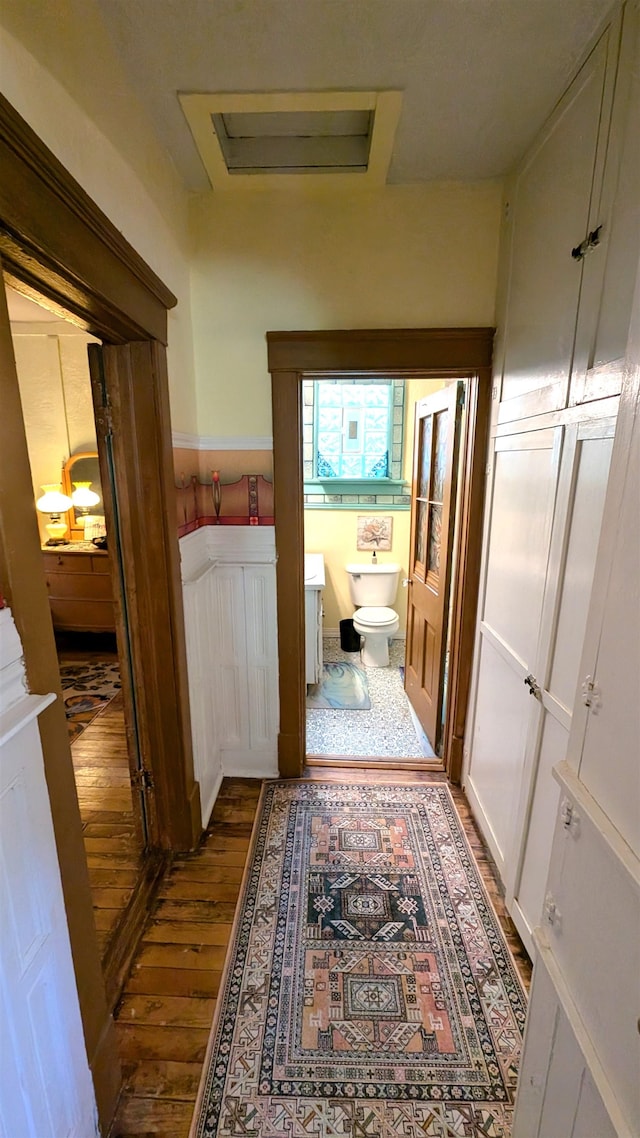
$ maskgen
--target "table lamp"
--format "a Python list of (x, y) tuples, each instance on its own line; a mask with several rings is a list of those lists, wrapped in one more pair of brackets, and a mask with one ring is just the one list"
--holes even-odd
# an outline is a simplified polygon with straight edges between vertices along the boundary
[(50, 520), (45, 527), (50, 539), (45, 543), (49, 545), (57, 545), (65, 542), (67, 530), (67, 522), (61, 519), (61, 514), (65, 513), (72, 505), (71, 498), (61, 492), (60, 484), (51, 484), (41, 486), (45, 493), (36, 501), (36, 506), (39, 511), (50, 516)]

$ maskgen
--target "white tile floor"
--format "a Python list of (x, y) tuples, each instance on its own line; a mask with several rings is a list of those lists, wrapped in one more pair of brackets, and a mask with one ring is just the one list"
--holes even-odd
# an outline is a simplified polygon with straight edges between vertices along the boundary
[[(416, 719), (406, 697), (399, 667), (404, 664), (404, 640), (393, 640), (390, 646), (390, 665), (386, 668), (365, 668), (372, 708), (366, 711), (351, 711), (330, 709), (306, 710), (307, 755), (349, 755), (365, 757), (417, 759), (435, 756)], [(323, 643), (323, 657), (325, 661), (348, 661), (363, 667), (358, 653), (346, 653), (341, 650), (339, 638), (325, 637)]]

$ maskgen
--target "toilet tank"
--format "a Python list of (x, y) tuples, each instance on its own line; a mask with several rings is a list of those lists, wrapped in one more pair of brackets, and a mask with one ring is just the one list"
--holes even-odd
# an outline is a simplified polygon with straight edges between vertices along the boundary
[(396, 596), (401, 567), (393, 563), (375, 565), (371, 564), (354, 564), (346, 565), (346, 570), (348, 574), (351, 599), (355, 606), (392, 606)]

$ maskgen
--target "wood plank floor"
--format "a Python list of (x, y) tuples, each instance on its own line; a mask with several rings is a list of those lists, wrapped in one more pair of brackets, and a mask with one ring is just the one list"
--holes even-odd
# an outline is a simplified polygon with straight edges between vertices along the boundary
[[(161, 886), (116, 1013), (116, 1026), (124, 1072), (123, 1094), (109, 1138), (187, 1138), (191, 1120), (252, 827), (260, 791), (259, 782), (241, 779), (225, 779), (208, 829), (198, 852), (175, 860)], [(462, 791), (452, 788), (462, 823), (526, 986), (530, 983), (531, 966), (515, 929), (504, 908), (492, 865), (478, 834)], [(312, 767), (304, 775), (317, 781), (366, 782), (434, 782), (445, 777), (432, 772)]]
[(94, 906), (94, 913), (101, 953), (104, 958), (139, 876), (143, 860), (143, 850), (141, 838), (136, 829), (131, 793), (127, 743), (122, 698), (120, 693), (90, 723), (72, 745), (71, 749)]

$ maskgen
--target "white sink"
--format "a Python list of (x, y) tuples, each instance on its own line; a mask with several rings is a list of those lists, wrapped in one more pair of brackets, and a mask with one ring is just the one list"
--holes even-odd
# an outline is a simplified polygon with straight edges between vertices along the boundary
[(304, 580), (305, 588), (318, 589), (324, 588), (325, 582), (324, 555), (315, 553), (311, 554), (304, 553)]

